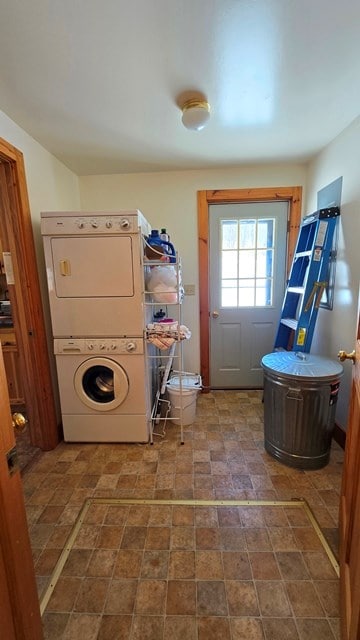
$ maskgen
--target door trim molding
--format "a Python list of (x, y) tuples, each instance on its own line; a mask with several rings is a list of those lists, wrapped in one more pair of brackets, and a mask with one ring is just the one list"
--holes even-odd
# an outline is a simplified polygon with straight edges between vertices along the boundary
[(199, 288), (200, 310), (200, 367), (204, 391), (209, 391), (210, 377), (210, 348), (209, 315), (210, 311), (209, 304), (209, 205), (214, 204), (219, 204), (274, 201), (288, 201), (289, 205), (287, 256), (287, 271), (289, 271), (294, 253), (301, 219), (302, 193), (302, 186), (293, 187), (238, 189), (214, 190), (197, 191), (198, 213), (198, 237), (199, 259)]
[(4, 249), (11, 252), (15, 278), (15, 284), (8, 287), (13, 289), (15, 325), (15, 333), (24, 372), (24, 396), (29, 419), (29, 431), (32, 444), (44, 450), (53, 449), (61, 439), (56, 416), (45, 326), (38, 274), (31, 218), (26, 181), (23, 154), (9, 143), (0, 138), (0, 174), (1, 232), (4, 236)]

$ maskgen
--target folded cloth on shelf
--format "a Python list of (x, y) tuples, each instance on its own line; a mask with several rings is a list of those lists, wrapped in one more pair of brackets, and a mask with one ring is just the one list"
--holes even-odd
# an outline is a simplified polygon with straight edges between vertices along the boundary
[(164, 321), (149, 323), (147, 326), (147, 330), (154, 332), (160, 332), (162, 333), (172, 331), (170, 332), (177, 331), (178, 329), (178, 321), (174, 320), (162, 320)]
[(165, 350), (171, 347), (174, 342), (186, 339), (190, 339), (191, 335), (191, 331), (184, 325), (180, 325), (176, 322), (172, 322), (170, 326), (165, 323), (148, 323), (146, 330), (146, 337), (147, 341), (155, 345), (157, 348)]
[(170, 337), (156, 335), (154, 334), (152, 335), (147, 336), (147, 341), (155, 346), (160, 349), (163, 350), (169, 349), (175, 342), (175, 339)]

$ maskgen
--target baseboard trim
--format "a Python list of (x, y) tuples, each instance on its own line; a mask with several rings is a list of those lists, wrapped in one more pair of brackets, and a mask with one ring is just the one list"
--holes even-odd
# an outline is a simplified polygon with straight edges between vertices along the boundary
[(335, 423), (335, 425), (333, 435), (334, 440), (335, 440), (343, 450), (345, 450), (346, 438), (346, 431), (339, 425)]

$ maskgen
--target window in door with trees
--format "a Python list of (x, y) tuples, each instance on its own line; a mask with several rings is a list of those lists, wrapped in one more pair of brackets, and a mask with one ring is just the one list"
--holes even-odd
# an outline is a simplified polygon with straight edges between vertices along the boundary
[(221, 250), (220, 254), (221, 264), (221, 307), (270, 307), (273, 303), (274, 246), (275, 240), (275, 218), (263, 218), (261, 219), (225, 219), (221, 221)]

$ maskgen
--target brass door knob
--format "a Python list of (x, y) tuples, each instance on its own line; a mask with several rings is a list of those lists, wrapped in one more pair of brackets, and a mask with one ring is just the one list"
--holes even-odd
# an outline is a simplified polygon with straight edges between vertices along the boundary
[(21, 413), (17, 412), (16, 412), (12, 414), (12, 427), (18, 431), (23, 431), (28, 421), (27, 420)]
[(346, 361), (344, 360), (349, 359), (353, 361), (353, 364), (355, 364), (356, 359), (355, 354), (355, 350), (354, 350), (350, 353), (348, 353), (344, 350), (340, 350), (338, 353), (338, 357), (341, 362)]
[(215, 310), (211, 312), (213, 313), (211, 314), (213, 318), (218, 318), (219, 316), (219, 311)]

